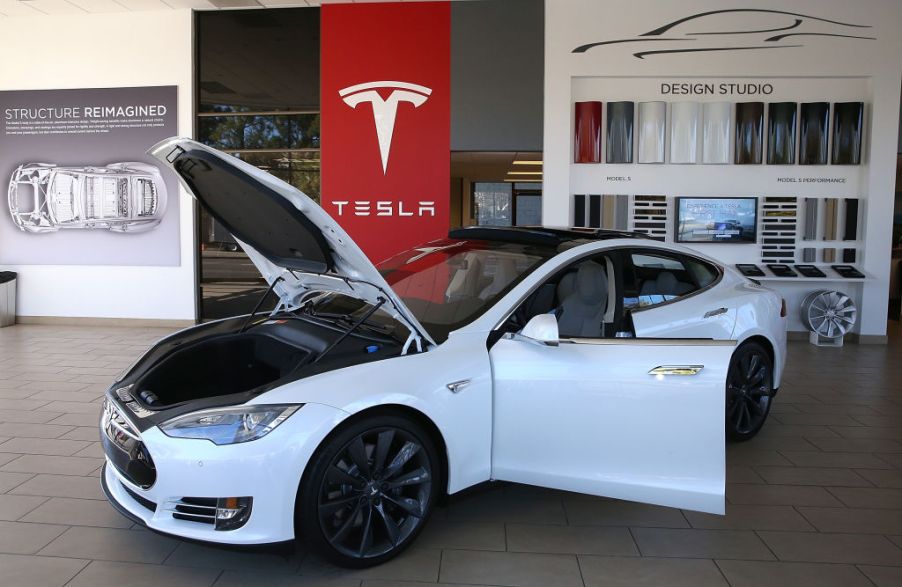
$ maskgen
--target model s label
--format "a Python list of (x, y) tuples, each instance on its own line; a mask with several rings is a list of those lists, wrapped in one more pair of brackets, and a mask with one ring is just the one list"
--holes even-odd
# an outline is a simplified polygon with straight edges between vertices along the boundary
[[(427, 101), (432, 92), (430, 88), (412, 83), (392, 81), (374, 81), (350, 86), (338, 91), (343, 101), (355, 110), (360, 103), (369, 102), (372, 107), (383, 171), (386, 174), (398, 107), (401, 102), (410, 102), (417, 108)], [(379, 93), (378, 89), (391, 89), (386, 99)]]

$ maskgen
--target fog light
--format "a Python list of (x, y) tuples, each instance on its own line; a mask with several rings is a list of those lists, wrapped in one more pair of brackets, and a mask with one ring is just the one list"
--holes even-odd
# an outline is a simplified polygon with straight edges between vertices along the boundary
[(217, 499), (215, 530), (220, 531), (233, 530), (239, 528), (245, 524), (250, 516), (252, 505), (252, 497), (229, 497)]

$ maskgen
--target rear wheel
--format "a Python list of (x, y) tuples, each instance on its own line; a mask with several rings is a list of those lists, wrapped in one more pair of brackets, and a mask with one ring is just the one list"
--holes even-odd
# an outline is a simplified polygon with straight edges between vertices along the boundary
[(757, 342), (748, 342), (739, 347), (732, 356), (727, 377), (726, 390), (726, 434), (728, 439), (736, 441), (745, 441), (755, 436), (763, 425), (769, 413), (773, 392), (773, 362), (765, 348)]
[(399, 554), (412, 542), (427, 520), (437, 496), (440, 480), (436, 478), (439, 461), (434, 443), (424, 429), (414, 421), (399, 416), (385, 415), (365, 419), (348, 426), (328, 440), (315, 454), (299, 489), (296, 527), (308, 546), (332, 562), (345, 567), (364, 567), (379, 564)]

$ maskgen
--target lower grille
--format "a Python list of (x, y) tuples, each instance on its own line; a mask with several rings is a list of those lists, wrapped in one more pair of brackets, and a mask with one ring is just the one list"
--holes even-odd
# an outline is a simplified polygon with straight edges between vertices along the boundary
[(123, 484), (119, 483), (130, 497), (131, 497), (142, 506), (152, 512), (156, 512), (156, 504), (152, 501), (145, 498), (133, 491)]
[(201, 498), (185, 497), (179, 500), (167, 503), (167, 510), (171, 511), (173, 518), (181, 520), (202, 523), (211, 525), (215, 525), (216, 520), (217, 498)]

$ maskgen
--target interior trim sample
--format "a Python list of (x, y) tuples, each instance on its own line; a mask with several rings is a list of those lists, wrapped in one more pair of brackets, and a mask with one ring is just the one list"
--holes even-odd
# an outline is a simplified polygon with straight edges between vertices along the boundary
[(652, 102), (640, 102), (638, 106), (639, 131), (638, 142), (638, 163), (665, 163), (665, 143), (666, 103), (662, 101), (654, 101)]
[(573, 227), (586, 227), (586, 195), (582, 194), (575, 194), (573, 197)]
[(601, 132), (602, 102), (598, 101), (575, 102), (574, 149), (574, 163), (601, 163)]
[(822, 262), (827, 263), (831, 263), (835, 262), (836, 258), (836, 248), (826, 248), (822, 250)]
[(796, 132), (797, 110), (797, 102), (774, 102), (768, 104), (768, 138), (766, 163), (770, 165), (787, 165), (795, 163), (796, 147)]
[(845, 201), (843, 241), (854, 241), (857, 239), (859, 208), (859, 203), (858, 199), (852, 198), (846, 198)]
[(633, 157), (634, 102), (618, 101), (616, 102), (608, 102), (606, 106), (607, 113), (606, 126), (606, 163), (633, 163)]
[(799, 127), (800, 138), (799, 151), (799, 165), (827, 165), (828, 128), (830, 104), (826, 102), (801, 103)]
[(825, 203), (824, 230), (824, 235), (823, 240), (829, 241), (836, 240), (837, 236), (838, 212), (838, 198), (826, 198)]
[(764, 106), (764, 102), (740, 102), (736, 104), (735, 164), (760, 164), (762, 160), (762, 149)]
[(840, 102), (833, 105), (833, 143), (831, 163), (835, 165), (858, 165), (861, 161), (861, 150), (863, 107), (863, 102)]
[(589, 202), (588, 225), (591, 228), (601, 228), (602, 209), (601, 202), (602, 204), (601, 195), (589, 195)]
[(812, 247), (806, 247), (802, 249), (802, 259), (804, 263), (811, 263), (815, 262), (816, 258), (816, 249)]
[(856, 248), (843, 248), (842, 259), (843, 263), (856, 263)]
[(700, 104), (696, 102), (673, 102), (671, 106), (671, 129), (670, 152), (670, 162), (677, 164), (695, 164), (698, 160), (698, 132)]
[(613, 230), (626, 230), (628, 225), (629, 205), (629, 195), (602, 195), (602, 207), (601, 228)]
[(703, 104), (702, 155), (702, 162), (706, 164), (730, 164), (730, 152), (731, 148), (730, 137), (732, 103), (726, 102), (707, 102)]
[(817, 198), (804, 198), (805, 210), (805, 225), (803, 237), (803, 240), (817, 240), (818, 202)]

